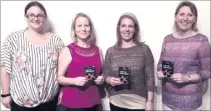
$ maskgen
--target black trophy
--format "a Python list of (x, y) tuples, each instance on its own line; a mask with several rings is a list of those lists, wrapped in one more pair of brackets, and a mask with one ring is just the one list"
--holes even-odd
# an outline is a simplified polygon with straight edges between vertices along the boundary
[(88, 81), (94, 81), (97, 77), (95, 66), (88, 66), (84, 68), (85, 76)]
[(121, 79), (119, 80), (123, 83), (121, 85), (115, 86), (115, 90), (118, 90), (116, 91), (126, 89), (130, 89), (130, 74), (131, 72), (129, 68), (125, 67), (119, 67), (118, 72), (118, 77)]
[(171, 75), (172, 75), (174, 70), (173, 71), (174, 67), (174, 66), (173, 62), (167, 61), (162, 61), (162, 71), (164, 75), (167, 79), (169, 82)]

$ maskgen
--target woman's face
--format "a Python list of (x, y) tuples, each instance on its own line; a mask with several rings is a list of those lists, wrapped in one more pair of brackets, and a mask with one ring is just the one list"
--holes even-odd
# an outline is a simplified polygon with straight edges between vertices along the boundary
[(121, 21), (120, 25), (119, 30), (122, 40), (126, 41), (130, 41), (133, 40), (133, 39), (135, 28), (133, 20), (132, 20), (129, 18), (123, 18)]
[(177, 15), (175, 17), (175, 21), (177, 26), (180, 30), (185, 31), (192, 30), (192, 27), (195, 22), (196, 22), (196, 18), (195, 16), (191, 11), (190, 7), (186, 6), (184, 6), (180, 8)]
[(89, 39), (91, 31), (91, 29), (89, 21), (86, 17), (80, 17), (80, 16), (76, 19), (75, 24), (75, 33), (77, 38), (83, 40), (83, 41)]
[(46, 16), (47, 15), (45, 15), (43, 10), (36, 6), (34, 6), (30, 7), (27, 11), (26, 18), (29, 28), (30, 27), (33, 29), (37, 30), (43, 27), (45, 22)]

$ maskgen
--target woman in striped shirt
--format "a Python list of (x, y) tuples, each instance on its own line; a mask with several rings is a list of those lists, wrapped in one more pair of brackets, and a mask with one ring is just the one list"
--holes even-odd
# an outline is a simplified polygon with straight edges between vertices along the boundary
[(58, 84), (56, 80), (57, 76), (57, 59), (60, 52), (64, 45), (61, 39), (56, 35), (46, 30), (46, 26), (45, 25), (47, 21), (47, 13), (44, 7), (41, 3), (37, 2), (30, 2), (25, 8), (25, 16), (28, 27), (24, 30), (17, 31), (10, 34), (3, 43), (1, 57), (1, 73), (2, 101), (3, 105), (8, 108), (11, 108), (11, 111), (55, 111), (56, 109), (58, 90)]

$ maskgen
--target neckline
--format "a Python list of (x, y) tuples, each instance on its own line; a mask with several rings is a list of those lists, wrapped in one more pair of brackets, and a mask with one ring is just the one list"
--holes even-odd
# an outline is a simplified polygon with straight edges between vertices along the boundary
[(178, 40), (182, 40), (192, 38), (197, 36), (201, 33), (196, 33), (196, 34), (188, 37), (182, 38), (178, 38), (173, 35), (173, 34), (172, 32), (171, 37)]
[(124, 48), (122, 47), (118, 47), (118, 49), (123, 50), (129, 50), (134, 48), (138, 46), (137, 43), (136, 45), (129, 47)]
[(50, 37), (50, 38), (46, 43), (42, 45), (34, 44), (29, 40), (27, 34), (26, 35), (27, 29), (27, 27), (24, 31), (24, 36), (28, 43), (34, 47), (36, 48), (40, 48), (45, 47), (49, 44), (53, 37), (52, 38), (52, 33), (47, 32), (47, 33)]
[(88, 47), (87, 48), (79, 46), (77, 43), (73, 42), (74, 46), (75, 46), (81, 49), (86, 49), (84, 50), (89, 49), (93, 46), (91, 45)]

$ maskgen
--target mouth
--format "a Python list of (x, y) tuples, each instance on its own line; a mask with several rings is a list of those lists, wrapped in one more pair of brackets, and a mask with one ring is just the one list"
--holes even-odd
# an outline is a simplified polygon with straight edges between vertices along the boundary
[(186, 26), (190, 23), (185, 22), (181, 22), (181, 25)]
[(127, 37), (131, 35), (131, 33), (123, 33), (123, 35)]
[(35, 25), (40, 25), (42, 23), (38, 22), (30, 22)]
[(87, 35), (87, 33), (79, 33), (82, 35)]

